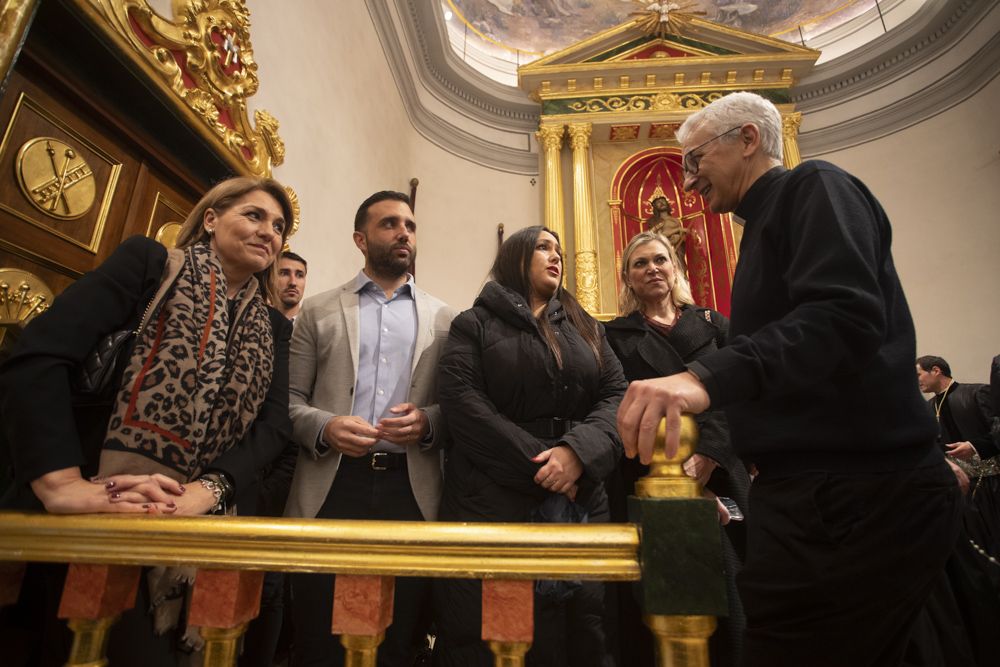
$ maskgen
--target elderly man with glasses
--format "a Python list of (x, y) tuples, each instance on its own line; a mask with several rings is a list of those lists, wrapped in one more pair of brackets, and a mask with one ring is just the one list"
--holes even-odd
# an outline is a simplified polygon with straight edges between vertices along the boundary
[(701, 194), (715, 213), (731, 212), (745, 228), (733, 288), (729, 345), (689, 365), (686, 373), (631, 384), (617, 416), (627, 453), (648, 463), (658, 419), (667, 417), (667, 451), (677, 448), (680, 413), (725, 407), (735, 450), (760, 471), (751, 490), (747, 561), (737, 580), (748, 621), (743, 665), (834, 667), (902, 665), (910, 634), (956, 540), (960, 497), (956, 481), (934, 442), (936, 429), (913, 379), (914, 327), (890, 252), (891, 224), (879, 203), (861, 181), (828, 162), (808, 161), (789, 171), (782, 167), (782, 121), (775, 105), (753, 93), (733, 93), (691, 116), (676, 133), (684, 151), (685, 189)]

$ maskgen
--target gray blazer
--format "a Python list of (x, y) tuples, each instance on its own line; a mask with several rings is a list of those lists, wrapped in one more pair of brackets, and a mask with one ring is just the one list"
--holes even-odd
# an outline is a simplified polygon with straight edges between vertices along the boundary
[[(338, 470), (341, 454), (333, 448), (321, 454), (315, 450), (322, 430), (331, 417), (351, 414), (359, 357), (359, 295), (355, 292), (356, 282), (352, 281), (306, 300), (296, 320), (290, 348), (290, 414), (293, 425), (293, 436), (299, 445), (299, 454), (285, 513), (289, 517), (315, 518), (325, 500)], [(424, 410), (431, 424), (433, 438), (431, 443), (407, 448), (408, 471), (412, 492), (426, 520), (435, 520), (438, 514), (442, 480), (441, 444), (446, 436), (436, 398), (437, 363), (456, 311), (446, 304), (415, 287), (414, 294), (417, 318), (417, 330), (408, 400)]]

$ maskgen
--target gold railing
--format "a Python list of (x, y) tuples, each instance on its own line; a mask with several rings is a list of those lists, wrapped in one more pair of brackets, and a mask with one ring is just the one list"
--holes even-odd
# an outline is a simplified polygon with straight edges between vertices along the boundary
[[(195, 566), (198, 570), (188, 623), (201, 628), (206, 641), (206, 665), (234, 665), (237, 642), (247, 622), (257, 615), (263, 571), (338, 573), (332, 624), (348, 652), (348, 665), (374, 665), (377, 647), (391, 618), (391, 599), (396, 575), (483, 579), (483, 638), (494, 652), (497, 665), (521, 665), (532, 638), (533, 579), (575, 579), (646, 582), (651, 568), (658, 569), (659, 583), (650, 581), (648, 587), (659, 592), (671, 576), (684, 578), (684, 572), (670, 574), (670, 563), (646, 563), (646, 574), (640, 570), (640, 531), (635, 524), (558, 525), (263, 519), (259, 518), (86, 515), (69, 516), (0, 512), (0, 562), (0, 595), (0, 605), (14, 601), (24, 569), (11, 564), (29, 562), (70, 563), (59, 616), (69, 619), (76, 639), (67, 665), (103, 665), (107, 633), (118, 614), (133, 607), (141, 566)], [(657, 639), (660, 665), (699, 667), (708, 666), (707, 639), (714, 628), (713, 616), (669, 613), (645, 617)], [(662, 482), (641, 486), (643, 523), (654, 514), (648, 500), (665, 483), (672, 497), (659, 503), (705, 503), (677, 497), (678, 484), (693, 494), (700, 490), (684, 480), (668, 483), (665, 478), (683, 476), (679, 463), (690, 454), (696, 433), (693, 420), (686, 418), (679, 455), (668, 462), (662, 454), (662, 427), (652, 471)], [(232, 590), (231, 596), (199, 595), (199, 589), (215, 590)], [(357, 599), (377, 607), (358, 614)], [(714, 520), (714, 508), (698, 515)]]

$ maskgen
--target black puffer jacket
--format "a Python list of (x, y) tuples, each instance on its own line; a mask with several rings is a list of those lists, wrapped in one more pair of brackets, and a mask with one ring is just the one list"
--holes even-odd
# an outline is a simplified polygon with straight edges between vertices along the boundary
[(616, 428), (616, 413), (626, 385), (621, 366), (601, 333), (602, 365), (598, 365), (591, 350), (569, 320), (558, 298), (550, 301), (546, 313), (562, 349), (563, 369), (559, 369), (524, 298), (492, 281), (485, 286), (473, 307), (456, 317), (439, 364), (438, 398), (454, 443), (448, 452), (441, 517), (447, 520), (486, 521), (528, 521), (529, 513), (549, 494), (532, 480), (540, 465), (530, 460), (554, 443), (535, 437), (516, 424), (557, 417), (581, 422), (557, 439), (572, 448), (584, 464), (577, 501), (592, 512), (592, 520), (606, 513), (606, 497), (602, 482), (617, 464), (623, 450)]

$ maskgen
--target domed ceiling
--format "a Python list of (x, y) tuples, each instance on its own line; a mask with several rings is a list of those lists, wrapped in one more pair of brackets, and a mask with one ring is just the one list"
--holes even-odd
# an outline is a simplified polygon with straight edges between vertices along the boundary
[(689, 0), (678, 2), (651, 0), (442, 0), (441, 6), (452, 47), (466, 62), (491, 78), (507, 85), (516, 85), (516, 68), (542, 56), (562, 49), (589, 36), (633, 18), (635, 12), (657, 9), (669, 9), (698, 15), (712, 21), (750, 32), (810, 46), (809, 42), (863, 14), (877, 10), (877, 0), (759, 0), (753, 3), (724, 0)]

